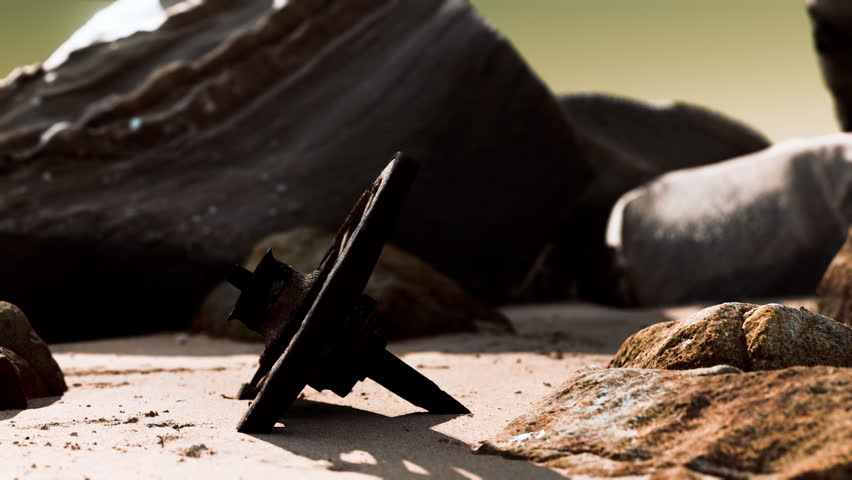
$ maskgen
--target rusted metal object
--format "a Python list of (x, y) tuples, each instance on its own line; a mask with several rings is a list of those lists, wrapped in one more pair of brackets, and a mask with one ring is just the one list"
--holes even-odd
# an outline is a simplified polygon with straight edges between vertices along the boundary
[(266, 348), (260, 357), (259, 368), (249, 383), (242, 386), (238, 395), (240, 399), (255, 399), (237, 427), (240, 432), (268, 432), (306, 386), (319, 390), (330, 390), (345, 397), (357, 382), (369, 377), (408, 401), (433, 413), (470, 413), (467, 409), (425, 377), (386, 350), (383, 326), (375, 314), (375, 301), (362, 293), (385, 243), (389, 238), (403, 201), (411, 186), (418, 167), (413, 159), (398, 153), (368, 190), (362, 195), (337, 233), (334, 241), (316, 271), (303, 275), (278, 260), (269, 251), (253, 273), (237, 265), (227, 280), (242, 291), (231, 316), (266, 336)]

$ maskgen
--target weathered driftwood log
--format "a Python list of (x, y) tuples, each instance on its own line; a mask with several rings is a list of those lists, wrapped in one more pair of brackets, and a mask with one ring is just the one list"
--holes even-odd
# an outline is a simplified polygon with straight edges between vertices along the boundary
[(844, 240), (848, 226), (852, 223), (852, 135), (838, 134), (833, 136), (784, 142), (758, 153), (713, 165), (674, 172), (626, 193), (615, 206), (608, 226), (607, 241), (616, 251), (618, 266), (623, 275), (623, 295), (638, 305), (660, 305), (702, 300), (721, 301), (784, 295), (813, 294), (823, 273)]
[(724, 115), (699, 106), (681, 102), (648, 103), (605, 94), (572, 94), (559, 97), (562, 109), (575, 131), (582, 154), (595, 173), (594, 180), (584, 195), (571, 220), (565, 224), (546, 252), (519, 297), (533, 299), (562, 299), (575, 295), (585, 299), (618, 303), (608, 288), (612, 273), (605, 267), (611, 261), (609, 252), (605, 247), (605, 229), (610, 210), (623, 193), (669, 171), (719, 162), (758, 151), (769, 146), (768, 140), (752, 128)]
[(24, 307), (46, 339), (123, 333), (186, 325), (200, 302), (228, 266), (244, 257), (262, 236), (306, 224), (334, 228), (395, 150), (404, 150), (422, 162), (420, 172), (393, 241), (459, 282), (467, 291), (487, 300), (500, 300), (519, 281), (555, 223), (568, 216), (590, 173), (576, 153), (573, 135), (555, 100), (504, 38), (487, 25), (461, 0), (367, 0), (349, 1), (291, 0), (279, 8), (262, 1), (231, 2), (208, 0), (197, 7), (173, 14), (154, 32), (140, 32), (106, 45), (95, 44), (75, 53), (50, 72), (37, 69), (20, 74), (0, 89), (3, 132), (0, 136), (0, 269), (0, 295)]
[(806, 0), (813, 28), (814, 45), (819, 55), (820, 63), (826, 84), (833, 95), (838, 119), (844, 131), (852, 131), (852, 3), (847, 0)]

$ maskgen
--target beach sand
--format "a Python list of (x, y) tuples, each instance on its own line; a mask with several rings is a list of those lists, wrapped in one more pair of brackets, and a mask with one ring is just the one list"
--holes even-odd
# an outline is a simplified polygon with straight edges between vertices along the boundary
[[(505, 308), (519, 332), (513, 336), (474, 334), (440, 336), (390, 344), (390, 349), (465, 404), (474, 413), (462, 416), (426, 414), (369, 380), (357, 385), (346, 399), (308, 389), (271, 434), (249, 435), (238, 433), (235, 427), (249, 402), (232, 399), (240, 385), (251, 377), (262, 346), (176, 333), (58, 345), (52, 347), (70, 388), (63, 397), (35, 400), (28, 411), (0, 411), (0, 478), (30, 479), (201, 478), (408, 479), (561, 479), (561, 473), (523, 461), (474, 454), (470, 451), (584, 366), (605, 366), (627, 335), (653, 323), (686, 316), (698, 310), (699, 306), (653, 310), (618, 310), (583, 304), (562, 304)], [(795, 300), (783, 303), (814, 309), (813, 300)]]

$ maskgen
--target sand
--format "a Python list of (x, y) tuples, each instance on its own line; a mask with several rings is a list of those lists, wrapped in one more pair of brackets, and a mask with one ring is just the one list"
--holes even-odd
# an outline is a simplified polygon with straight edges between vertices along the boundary
[[(62, 397), (34, 400), (31, 410), (0, 412), (0, 479), (226, 478), (385, 479), (539, 479), (562, 478), (559, 472), (521, 461), (471, 454), (471, 450), (584, 366), (605, 366), (624, 338), (646, 325), (694, 313), (699, 307), (624, 311), (588, 305), (568, 304), (506, 308), (519, 335), (449, 335), (395, 343), (389, 348), (464, 403), (473, 413), (462, 416), (426, 414), (370, 381), (360, 383), (346, 399), (309, 389), (271, 434), (251, 435), (237, 433), (235, 427), (248, 402), (232, 399), (240, 384), (251, 378), (261, 346), (176, 333), (52, 346), (55, 355), (66, 376), (70, 390)], [(784, 302), (812, 307), (813, 301)]]

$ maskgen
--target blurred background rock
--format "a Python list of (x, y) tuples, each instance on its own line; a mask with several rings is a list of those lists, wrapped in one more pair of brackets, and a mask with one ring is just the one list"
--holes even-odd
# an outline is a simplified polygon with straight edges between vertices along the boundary
[[(514, 43), (518, 50), (555, 93), (594, 91), (616, 93), (640, 99), (678, 99), (714, 108), (763, 131), (774, 141), (800, 136), (811, 136), (838, 131), (830, 98), (822, 83), (803, 0), (708, 0), (704, 1), (662, 0), (535, 0), (527, 3), (510, 0), (472, 0), (479, 11)], [(17, 66), (42, 61), (95, 12), (111, 3), (105, 0), (3, 0), (0, 18), (0, 77)]]

